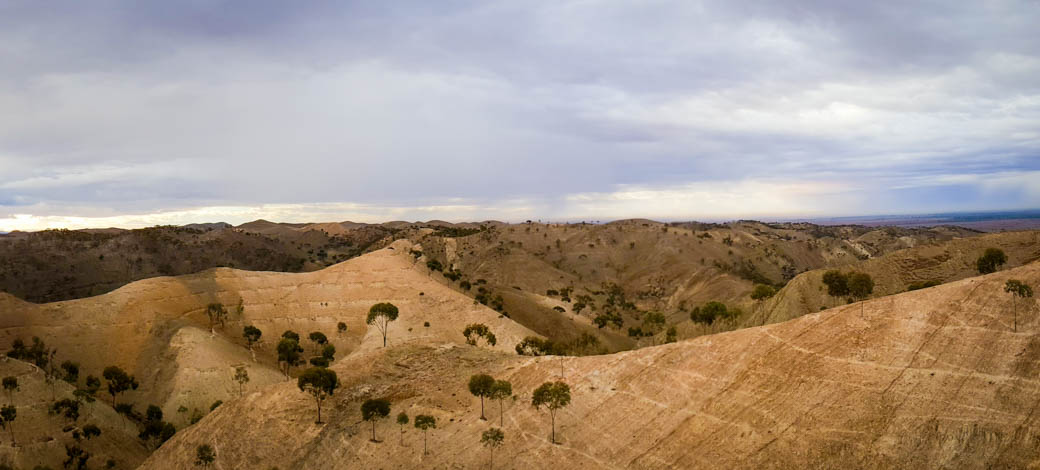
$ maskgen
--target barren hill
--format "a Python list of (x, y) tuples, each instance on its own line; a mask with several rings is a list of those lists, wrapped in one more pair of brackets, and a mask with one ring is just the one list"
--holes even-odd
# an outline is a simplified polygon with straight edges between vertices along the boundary
[[(141, 467), (152, 469), (188, 469), (198, 444), (213, 444), (221, 468), (478, 468), (486, 464), (489, 455), (478, 443), (480, 433), (498, 420), (497, 406), (489, 406), (490, 422), (478, 420), (479, 402), (466, 392), (466, 378), (479, 371), (512, 381), (517, 398), (505, 404), (505, 445), (495, 454), (498, 468), (1025, 468), (1040, 464), (1040, 429), (1035, 408), (1040, 404), (1038, 313), (1035, 302), (1018, 303), (1019, 331), (1011, 331), (1011, 300), (1001, 287), (1010, 276), (1036, 286), (1040, 281), (1040, 263), (865, 302), (862, 316), (859, 304), (809, 314), (790, 321), (611, 355), (582, 357), (523, 357), (466, 346), (439, 346), (422, 342), (361, 350), (331, 366), (342, 377), (342, 386), (325, 409), (326, 425), (314, 424), (314, 403), (291, 383), (279, 383), (226, 404), (160, 448)], [(436, 415), (439, 426), (429, 432), (431, 454), (422, 456), (421, 435), (408, 428), (400, 445), (397, 426), (384, 421), (377, 426), (381, 443), (369, 442), (369, 428), (360, 419), (358, 407), (364, 398), (390, 398), (393, 410)], [(540, 383), (561, 378), (571, 386), (573, 402), (557, 416), (560, 445), (549, 444), (549, 416), (530, 407), (530, 392)]]
[[(232, 379), (235, 365), (245, 365), (251, 378), (247, 391), (284, 381), (276, 363), (274, 345), (283, 331), (292, 329), (301, 335), (306, 357), (314, 353), (314, 345), (305, 338), (314, 330), (326, 334), (337, 350), (337, 358), (381, 343), (382, 339), (364, 322), (370, 305), (380, 302), (393, 302), (402, 313), (389, 332), (390, 345), (418, 341), (434, 344), (463, 342), (462, 329), (469, 323), (486, 323), (499, 338), (498, 349), (507, 350), (531, 332), (431, 279), (408, 252), (411, 244), (401, 240), (392, 246), (319, 271), (308, 273), (251, 272), (222, 268), (187, 276), (154, 278), (130, 284), (110, 293), (88, 298), (38, 305), (0, 294), (0, 344), (8, 345), (17, 338), (39, 337), (58, 351), (58, 361), (71, 358), (80, 362), (85, 372), (99, 376), (102, 368), (115, 364), (138, 376), (141, 388), (126, 395), (141, 410), (148, 404), (158, 404), (178, 427), (188, 422), (192, 410), (206, 411), (215, 400), (230, 400), (238, 391)], [(225, 326), (216, 325), (211, 334), (205, 308), (211, 303), (220, 302), (231, 312)], [(244, 325), (255, 325), (263, 331), (262, 343), (254, 347), (256, 361), (246, 348), (241, 332)], [(347, 324), (346, 332), (337, 332), (338, 321)]]

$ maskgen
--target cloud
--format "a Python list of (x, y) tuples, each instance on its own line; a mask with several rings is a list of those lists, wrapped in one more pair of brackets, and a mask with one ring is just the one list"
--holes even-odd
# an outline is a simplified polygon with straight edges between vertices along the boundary
[[(248, 9), (231, 2), (160, 3), (113, 0), (100, 5), (75, 2), (0, 5), (0, 141), (0, 213), (50, 217), (134, 217), (131, 221), (172, 220), (170, 214), (208, 215), (204, 208), (250, 208), (220, 212), (228, 217), (289, 205), (308, 214), (360, 215), (428, 214), (431, 206), (445, 212), (432, 218), (540, 212), (522, 217), (582, 217), (637, 216), (667, 208), (676, 216), (710, 214), (685, 208), (726, 208), (734, 213), (852, 214), (1024, 207), (1037, 202), (1030, 184), (1040, 167), (1040, 47), (1033, 29), (1040, 19), (1036, 2), (914, 4), (902, 2), (753, 1), (716, 3), (690, 1), (360, 2), (250, 2)], [(805, 188), (832, 191), (828, 199), (804, 196)], [(341, 204), (337, 212), (323, 212), (326, 204)], [(666, 201), (656, 205), (634, 194)]]

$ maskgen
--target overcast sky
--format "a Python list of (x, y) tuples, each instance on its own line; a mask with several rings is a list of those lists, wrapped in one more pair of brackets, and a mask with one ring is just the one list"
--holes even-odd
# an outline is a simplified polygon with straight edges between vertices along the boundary
[(0, 230), (247, 220), (307, 221), (598, 219), (641, 217), (668, 219), (866, 215), (1040, 207), (1040, 5), (1035, 1), (834, 2), (825, 0), (724, 2), (670, 1), (328, 1), (0, 1)]

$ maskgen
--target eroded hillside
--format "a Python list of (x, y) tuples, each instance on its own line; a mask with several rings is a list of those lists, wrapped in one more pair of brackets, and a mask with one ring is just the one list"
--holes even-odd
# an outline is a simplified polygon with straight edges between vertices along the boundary
[[(213, 445), (221, 468), (478, 468), (487, 464), (488, 454), (479, 444), (480, 433), (499, 420), (497, 406), (489, 406), (490, 421), (479, 420), (479, 401), (465, 391), (471, 373), (486, 372), (511, 381), (517, 398), (504, 404), (505, 445), (495, 454), (498, 468), (1025, 468), (1040, 463), (1040, 430), (1034, 410), (1040, 401), (1038, 330), (1040, 322), (1035, 302), (1018, 303), (1018, 331), (1012, 331), (1011, 299), (1001, 288), (1011, 276), (1034, 286), (1040, 281), (1040, 264), (872, 300), (862, 305), (848, 305), (806, 315), (791, 321), (616, 354), (586, 357), (524, 357), (463, 345), (439, 345), (418, 341), (386, 348), (362, 349), (332, 366), (344, 382), (325, 410), (326, 424), (314, 424), (314, 403), (291, 383), (276, 384), (225, 405), (163, 446), (144, 463), (143, 468), (170, 469), (189, 468), (198, 444)], [(361, 421), (359, 406), (364, 398), (389, 398), (393, 411), (436, 415), (439, 425), (428, 433), (430, 454), (423, 456), (420, 435), (409, 427), (400, 444), (397, 426), (386, 420), (377, 425), (380, 442), (371, 442), (367, 424)], [(550, 444), (548, 415), (530, 406), (531, 392), (541, 382), (560, 379), (570, 384), (574, 401), (557, 416), (558, 445)]]

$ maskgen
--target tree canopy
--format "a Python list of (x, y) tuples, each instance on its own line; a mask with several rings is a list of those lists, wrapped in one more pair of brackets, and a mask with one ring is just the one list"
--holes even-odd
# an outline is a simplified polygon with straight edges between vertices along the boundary
[(370, 309), (366, 319), (366, 323), (377, 327), (383, 336), (383, 346), (386, 347), (387, 331), (389, 323), (396, 320), (399, 314), (398, 309), (394, 304), (384, 302), (375, 304)]
[(471, 376), (468, 385), (470, 393), (480, 398), (481, 402), (481, 415), (479, 419), (486, 420), (484, 413), (484, 398), (490, 396), (495, 383), (495, 379), (489, 375), (485, 374), (478, 374)]
[(321, 423), (321, 406), (324, 400), (333, 395), (335, 391), (339, 386), (338, 378), (336, 373), (329, 369), (321, 367), (313, 367), (304, 371), (298, 378), (298, 388), (302, 391), (306, 392), (312, 395), (316, 401), (317, 407), (317, 418), (316, 423)]

